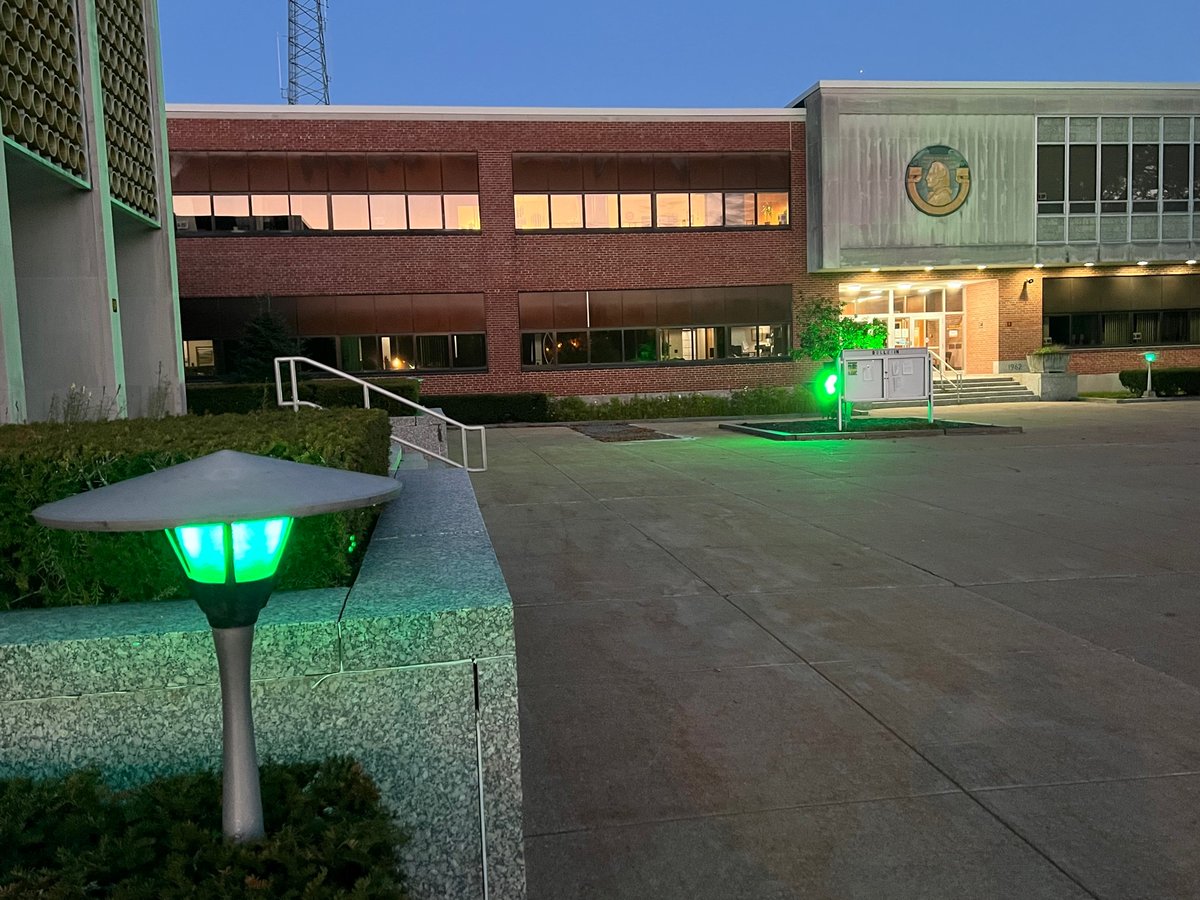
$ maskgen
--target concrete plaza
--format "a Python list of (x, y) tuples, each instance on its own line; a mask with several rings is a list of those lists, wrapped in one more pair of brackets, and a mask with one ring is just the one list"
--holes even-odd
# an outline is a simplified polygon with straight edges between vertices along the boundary
[(607, 444), (560, 426), (490, 430), (491, 469), (472, 480), (516, 607), (527, 868), (530, 900), (702, 898), (1179, 898), (1200, 896), (1200, 553), (1200, 402), (1024, 404), (968, 407), (945, 417), (1024, 426), (1025, 434), (778, 444), (720, 430), (710, 421), (651, 426), (691, 440)]

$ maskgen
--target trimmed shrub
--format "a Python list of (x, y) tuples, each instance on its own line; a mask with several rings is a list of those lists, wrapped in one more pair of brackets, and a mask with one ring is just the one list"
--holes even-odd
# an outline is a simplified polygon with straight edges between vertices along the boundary
[[(306, 410), (299, 415), (289, 410), (254, 414), (126, 420), (68, 425), (44, 423), (0, 426), (0, 609), (90, 604), (186, 597), (185, 581), (162, 532), (110, 534), (62, 531), (38, 526), (30, 513), (39, 505), (225, 449), (375, 474), (386, 474), (391, 437), (385, 412), (374, 410)], [(370, 509), (297, 519), (280, 572), (280, 589), (310, 588), (349, 584), (376, 513)], [(359, 549), (353, 554), (346, 552), (353, 536)]]
[(578, 397), (557, 398), (553, 402), (554, 421), (625, 420), (812, 413), (816, 408), (811, 391), (805, 386), (791, 387), (760, 387), (734, 391), (728, 397), (697, 394), (623, 398), (615, 397), (600, 403), (591, 403)]
[(513, 422), (552, 422), (549, 396), (541, 393), (515, 393), (508, 394), (428, 395), (420, 401), (422, 405), (431, 408), (441, 408), (446, 416), (468, 425)]
[[(325, 409), (342, 407), (363, 408), (363, 389), (361, 385), (339, 378), (308, 380), (300, 385), (301, 398), (314, 402)], [(420, 382), (412, 378), (370, 378), (369, 382), (413, 402), (420, 402)], [(371, 408), (386, 409), (390, 416), (412, 415), (414, 411), (409, 407), (373, 392), (370, 399)]]
[[(275, 383), (194, 383), (187, 386), (188, 412), (197, 415), (231, 413), (246, 413), (278, 409)], [(300, 400), (316, 403), (323, 408), (363, 408), (363, 388), (359, 385), (341, 378), (304, 380), (298, 384)], [(420, 402), (420, 382), (413, 378), (378, 378), (366, 380), (413, 402)], [(412, 412), (408, 407), (374, 393), (371, 399), (371, 407), (386, 409), (390, 415), (408, 415)], [(290, 395), (290, 384), (285, 386), (285, 394)]]
[[(204, 383), (200, 384), (188, 384), (186, 388), (188, 412), (194, 415), (216, 415), (228, 413), (247, 413), (277, 409), (275, 383)], [(302, 385), (301, 396), (305, 399)]]
[[(1153, 369), (1151, 381), (1155, 394), (1162, 397), (1177, 396), (1200, 396), (1200, 368), (1192, 367)], [(1133, 393), (1139, 395), (1144, 391), (1146, 383), (1146, 369), (1124, 370), (1119, 373), (1120, 382)]]
[(266, 835), (262, 841), (242, 844), (225, 841), (221, 828), (221, 776), (206, 772), (157, 779), (141, 787), (119, 793), (108, 788), (94, 770), (41, 781), (18, 778), (0, 782), (0, 897), (118, 897), (134, 900), (202, 900), (239, 897), (345, 898), (406, 898), (397, 850), (406, 841), (403, 833), (382, 805), (376, 786), (352, 758), (331, 758), (319, 764), (264, 764), (260, 771)]

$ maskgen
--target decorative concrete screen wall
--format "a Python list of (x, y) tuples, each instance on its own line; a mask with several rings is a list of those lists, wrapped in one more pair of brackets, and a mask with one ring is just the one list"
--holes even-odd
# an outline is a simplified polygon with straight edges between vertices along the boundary
[[(517, 695), (511, 601), (466, 474), (458, 470), (424, 470), (406, 474), (402, 496), (383, 511), (354, 587), (280, 594), (271, 600), (257, 625), (252, 690), (260, 757), (292, 762), (348, 753), (361, 761), (412, 838), (404, 850), (414, 898), (484, 898), (499, 900), (524, 897)], [(7, 613), (0, 620), (0, 775), (45, 776), (87, 766), (99, 767), (113, 783), (126, 786), (160, 775), (220, 765), (220, 703), (213, 643), (204, 616), (191, 600)]]

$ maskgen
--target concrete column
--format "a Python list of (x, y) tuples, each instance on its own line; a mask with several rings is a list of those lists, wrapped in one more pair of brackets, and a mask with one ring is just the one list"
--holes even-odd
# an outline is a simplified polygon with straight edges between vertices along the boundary
[(25, 421), (27, 411), (19, 323), (17, 289), (11, 219), (8, 202), (6, 157), (8, 150), (0, 138), (0, 424)]

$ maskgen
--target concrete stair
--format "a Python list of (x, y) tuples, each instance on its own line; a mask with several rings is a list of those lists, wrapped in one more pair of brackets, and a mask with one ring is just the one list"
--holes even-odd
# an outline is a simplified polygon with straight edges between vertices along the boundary
[[(1039, 400), (1038, 396), (1013, 378), (1005, 376), (964, 376), (960, 392), (952, 384), (935, 381), (933, 398), (935, 407), (971, 404), (1021, 402)], [(865, 404), (855, 404), (856, 408), (881, 409), (911, 407), (914, 403), (907, 401)]]

